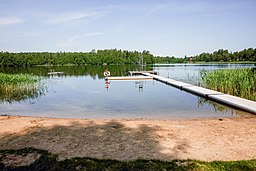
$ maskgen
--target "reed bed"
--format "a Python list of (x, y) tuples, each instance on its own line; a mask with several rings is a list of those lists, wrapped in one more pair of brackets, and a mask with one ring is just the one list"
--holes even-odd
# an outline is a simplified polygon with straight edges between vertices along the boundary
[(202, 82), (203, 86), (213, 90), (219, 91), (228, 94), (244, 98), (251, 100), (256, 101), (256, 68), (248, 68), (244, 69), (231, 69), (217, 70), (208, 72), (204, 72), (200, 75), (202, 75)]
[(43, 83), (40, 78), (29, 74), (12, 74), (0, 73), (0, 102), (8, 102), (10, 103), (14, 101), (19, 101), (31, 98), (33, 99), (38, 97), (44, 94), (44, 87)]

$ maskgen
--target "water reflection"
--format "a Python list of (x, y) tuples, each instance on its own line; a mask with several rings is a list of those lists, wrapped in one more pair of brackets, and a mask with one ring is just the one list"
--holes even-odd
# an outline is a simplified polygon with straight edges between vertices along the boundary
[[(128, 71), (135, 71), (139, 70), (139, 66), (135, 65), (114, 65), (106, 66), (102, 65), (96, 66), (88, 65), (84, 65), (82, 66), (45, 66), (25, 67), (0, 67), (0, 72), (7, 73), (25, 73), (49, 77), (48, 73), (51, 72), (64, 72), (64, 74), (58, 76), (64, 76), (62, 77), (69, 76), (79, 77), (82, 76), (89, 76), (93, 78), (94, 79), (104, 79), (104, 71), (108, 69), (110, 72), (111, 70), (111, 76), (126, 76), (128, 75)], [(152, 70), (152, 66), (147, 66), (143, 69), (148, 70)]]
[(108, 90), (110, 88), (110, 84), (111, 82), (107, 79), (105, 79), (105, 88)]
[(143, 85), (144, 81), (135, 81), (135, 88), (137, 88), (139, 92), (143, 92)]
[(41, 97), (44, 96), (47, 90), (47, 87), (43, 80), (39, 80), (41, 81), (32, 84), (32, 83), (28, 85), (24, 84), (23, 85), (19, 84), (15, 85), (0, 85), (0, 104), (4, 103), (8, 103), (10, 104), (14, 102), (19, 102), (23, 101), (28, 100), (30, 104), (33, 103), (32, 101)]
[(175, 80), (181, 81), (195, 85), (201, 86), (201, 76), (202, 72), (205, 72), (215, 70), (223, 69), (242, 68), (255, 68), (256, 64), (155, 64), (157, 65), (153, 65), (153, 69), (158, 72), (162, 76), (163, 76), (174, 79)]
[[(32, 73), (35, 75), (43, 76), (46, 81), (46, 88), (38, 94), (30, 98), (29, 95), (27, 100), (23, 98), (19, 101), (15, 100), (10, 104), (4, 103), (0, 104), (0, 114), (35, 116), (82, 118), (168, 118), (192, 118), (215, 117), (227, 117), (240, 115), (241, 112), (233, 109), (204, 99), (180, 90), (176, 88), (168, 86), (160, 82), (152, 80), (142, 81), (108, 81), (104, 79), (103, 72), (107, 69), (111, 72), (111, 76), (127, 76), (129, 71), (139, 70), (137, 66), (121, 65), (123, 66), (68, 66), (48, 67), (12, 68), (0, 68), (0, 72), (13, 73)], [(198, 66), (176, 66), (166, 67), (154, 66), (147, 66), (146, 70), (159, 70), (161, 75), (165, 75), (169, 72), (171, 78), (176, 78), (179, 80), (188, 80), (186, 73), (197, 73), (203, 69)], [(58, 71), (65, 73), (62, 75), (47, 75), (51, 71)]]
[(222, 112), (229, 113), (232, 115), (230, 116), (235, 116), (240, 114), (244, 112), (236, 110), (235, 110), (226, 106), (220, 104), (209, 100), (201, 97), (198, 97), (198, 107), (210, 106), (212, 107), (212, 111), (213, 110), (216, 112)]

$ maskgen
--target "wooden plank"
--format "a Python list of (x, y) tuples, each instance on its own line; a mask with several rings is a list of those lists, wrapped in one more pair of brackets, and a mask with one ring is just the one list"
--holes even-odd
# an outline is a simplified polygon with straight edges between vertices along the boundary
[(195, 94), (208, 98), (210, 95), (223, 95), (223, 93), (216, 91), (201, 87), (195, 86), (186, 86), (182, 88), (184, 90), (192, 93)]
[(224, 94), (222, 95), (209, 95), (209, 99), (214, 100), (212, 101), (221, 102), (219, 103), (225, 104), (229, 106), (244, 110), (244, 111), (248, 111), (248, 112), (256, 114), (256, 102), (254, 101), (249, 100), (245, 99), (230, 95)]
[(157, 75), (157, 72), (155, 71), (128, 71), (129, 75), (132, 75), (130, 76), (135, 75), (142, 75), (142, 73), (148, 73), (152, 74)]
[(164, 83), (178, 88), (183, 89), (183, 87), (188, 87), (193, 86), (193, 85), (186, 83), (180, 82), (182, 81), (177, 81), (172, 79), (161, 76), (148, 73), (142, 73), (142, 75), (149, 76), (153, 77), (155, 80), (160, 81)]
[(131, 76), (127, 77), (109, 77), (105, 79), (112, 80), (153, 80), (153, 77), (147, 76)]

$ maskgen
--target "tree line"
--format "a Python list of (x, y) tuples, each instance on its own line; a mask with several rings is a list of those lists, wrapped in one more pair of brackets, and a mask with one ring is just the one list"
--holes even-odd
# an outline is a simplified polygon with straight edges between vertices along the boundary
[(220, 49), (217, 51), (212, 52), (214, 53), (202, 53), (193, 57), (192, 58), (193, 61), (197, 61), (212, 62), (227, 62), (244, 61), (256, 61), (256, 49), (250, 48), (240, 51), (236, 52), (233, 53), (228, 51), (229, 50)]
[[(100, 78), (104, 78), (104, 72), (107, 68), (111, 72), (111, 76), (126, 76), (129, 70), (130, 71), (136, 70), (138, 71), (141, 67), (137, 65), (107, 65), (109, 66), (101, 65), (96, 65), (98, 66), (92, 65), (77, 65), (73, 66), (47, 66), (27, 67), (0, 67), (0, 73), (13, 74), (30, 74), (40, 76), (47, 76), (51, 77), (51, 75), (48, 75), (48, 72), (61, 71), (65, 73), (61, 75), (58, 76), (64, 76), (62, 77), (69, 76), (89, 76), (93, 78), (93, 79)], [(152, 66), (148, 65), (147, 65), (142, 68), (145, 70), (152, 70), (153, 68)]]
[(84, 64), (93, 65), (109, 65), (114, 64), (118, 65), (125, 64), (138, 64), (139, 55), (143, 56), (143, 64), (165, 63), (169, 63), (184, 62), (185, 59), (180, 59), (172, 57), (156, 57), (152, 55), (149, 51), (137, 52), (139, 51), (130, 51), (124, 50), (111, 49), (107, 50), (93, 50), (90, 52), (26, 52), (16, 53), (4, 52), (0, 52), (0, 66), (23, 66), (46, 65), (86, 65)]
[(190, 61), (196, 62), (200, 61), (209, 62), (217, 62), (224, 61), (222, 62), (243, 61), (256, 61), (256, 49), (251, 48), (240, 51), (232, 53), (227, 50), (221, 49), (212, 53), (202, 53), (199, 55), (188, 57), (181, 58), (173, 57), (165, 56), (167, 57), (156, 56), (152, 55), (149, 51), (144, 50), (143, 52), (122, 50), (113, 49), (103, 50), (93, 50), (90, 52), (24, 52), (18, 53), (4, 52), (0, 52), (0, 66), (23, 66), (46, 65), (103, 65), (107, 65), (138, 64), (139, 62), (139, 56), (142, 55), (144, 64), (167, 63), (182, 63)]

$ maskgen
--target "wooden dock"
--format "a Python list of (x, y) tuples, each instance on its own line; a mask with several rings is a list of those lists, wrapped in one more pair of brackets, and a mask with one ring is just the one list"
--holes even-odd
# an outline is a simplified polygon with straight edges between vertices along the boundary
[(216, 102), (221, 103), (228, 106), (246, 111), (251, 113), (256, 114), (256, 102), (254, 101), (249, 100), (230, 95), (204, 88), (203, 87), (195, 86), (191, 84), (185, 83), (171, 79), (161, 76), (148, 73), (142, 73), (142, 75), (146, 76), (150, 76), (156, 80), (175, 87), (200, 96)]
[(127, 77), (107, 77), (104, 79), (111, 80), (153, 80), (153, 77), (149, 76), (129, 76)]
[(128, 71), (128, 73), (130, 76), (137, 75), (142, 75), (142, 73), (147, 73), (157, 75), (159, 74), (155, 71)]

